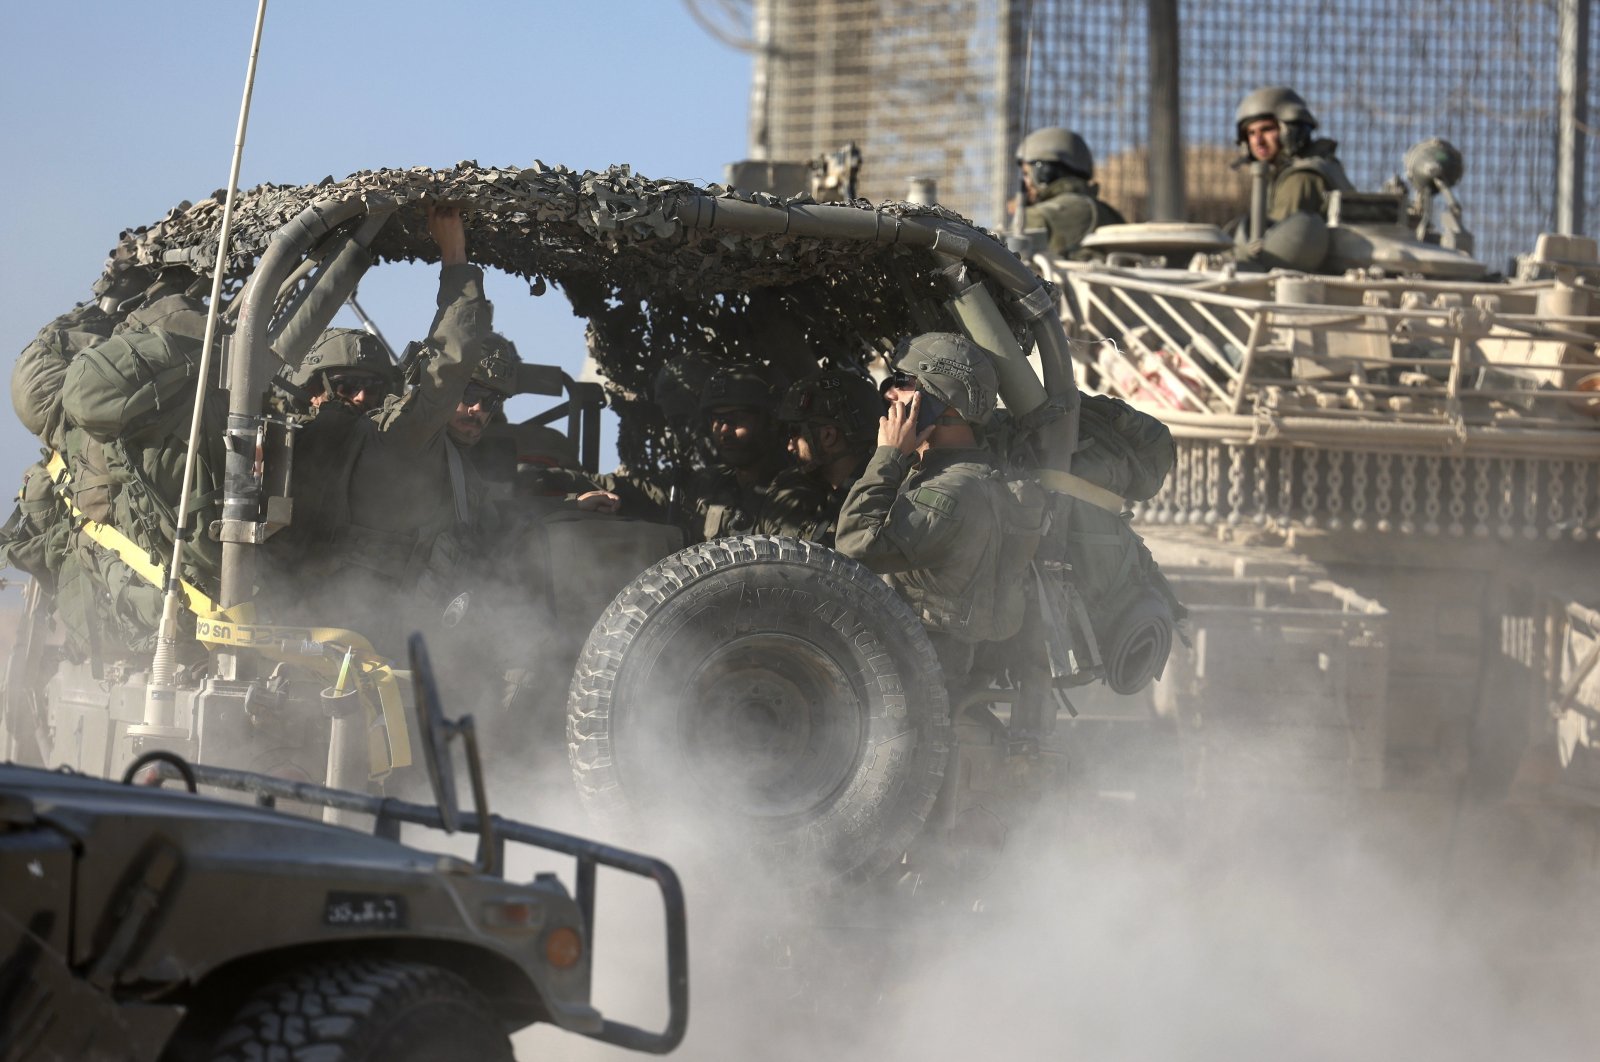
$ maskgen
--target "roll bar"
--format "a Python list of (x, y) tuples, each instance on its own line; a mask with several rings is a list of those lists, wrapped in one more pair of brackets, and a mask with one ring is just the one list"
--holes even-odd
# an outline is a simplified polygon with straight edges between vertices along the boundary
[[(1065, 414), (1040, 426), (1040, 456), (1045, 469), (1068, 472), (1077, 434), (1079, 401), (1066, 335), (1054, 309), (1053, 288), (999, 242), (981, 230), (942, 217), (922, 215), (903, 216), (850, 206), (809, 204), (769, 205), (690, 192), (668, 197), (667, 214), (688, 229), (850, 240), (880, 246), (905, 245), (964, 262), (1013, 298), (1004, 309), (1026, 326), (1040, 357), (1045, 393)], [(337, 227), (370, 210), (366, 199), (353, 192), (348, 198), (316, 201), (274, 234), (244, 293), (230, 368), (225, 487), (221, 521), (222, 563), (220, 604), (225, 608), (246, 600), (253, 586), (255, 558), (249, 547), (261, 541), (259, 519), (262, 501), (261, 450), (264, 395), (274, 360), (268, 343), (268, 323), (279, 288), (315, 244)], [(1022, 394), (1007, 386), (1002, 372), (1001, 395), (1018, 414), (1032, 412), (1038, 392)], [(976, 285), (961, 294), (988, 300), (987, 291)], [(392, 202), (383, 201), (370, 209), (392, 209)]]

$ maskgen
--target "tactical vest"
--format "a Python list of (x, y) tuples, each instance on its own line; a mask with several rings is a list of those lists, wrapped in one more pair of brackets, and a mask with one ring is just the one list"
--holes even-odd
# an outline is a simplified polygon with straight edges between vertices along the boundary
[(986, 484), (995, 530), (982, 572), (964, 634), (969, 641), (1004, 641), (1021, 631), (1027, 609), (1029, 570), (1049, 523), (1044, 493), (1033, 481), (1026, 479), (1008, 481), (997, 471)]
[(1126, 223), (1121, 214), (1096, 196), (1093, 186), (1080, 178), (1068, 176), (1055, 180), (1045, 188), (1038, 202), (1026, 208), (1024, 216), (1025, 225), (1030, 228), (1047, 228), (1050, 233), (1049, 247), (1053, 254), (1072, 256), (1083, 238), (1101, 226)]
[(970, 563), (970, 576), (965, 586), (952, 586), (947, 566), (936, 571), (911, 570), (890, 577), (896, 586), (917, 612), (925, 626), (968, 643), (1004, 640), (1019, 632), (1026, 608), (1028, 580), (1024, 576), (1047, 525), (1044, 496), (1032, 482), (1009, 483), (999, 471), (991, 469), (979, 479), (979, 490), (963, 489), (960, 501), (935, 485), (920, 485), (910, 490), (911, 503), (952, 516), (977, 493), (983, 494), (982, 509), (964, 517), (983, 521), (985, 534), (964, 526), (963, 541), (981, 544), (978, 556)]

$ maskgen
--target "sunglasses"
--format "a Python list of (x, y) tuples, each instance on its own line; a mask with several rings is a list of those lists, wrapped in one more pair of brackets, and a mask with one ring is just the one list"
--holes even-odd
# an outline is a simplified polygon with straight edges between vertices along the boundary
[(895, 370), (888, 375), (879, 386), (880, 396), (886, 399), (889, 391), (897, 389), (906, 390), (920, 390), (920, 382), (917, 377), (901, 370)]
[(332, 393), (342, 399), (351, 399), (364, 394), (369, 402), (380, 402), (391, 392), (388, 383), (375, 375), (351, 374), (332, 374), (327, 377), (327, 384)]
[(476, 406), (487, 412), (492, 413), (500, 411), (504, 404), (506, 399), (505, 395), (487, 386), (475, 382), (468, 384), (463, 393), (461, 404), (469, 408)]

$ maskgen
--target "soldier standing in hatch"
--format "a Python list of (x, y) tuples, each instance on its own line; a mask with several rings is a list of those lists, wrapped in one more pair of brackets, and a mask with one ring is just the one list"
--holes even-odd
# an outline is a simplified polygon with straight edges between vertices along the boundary
[(778, 420), (790, 430), (789, 449), (797, 464), (775, 475), (754, 529), (759, 534), (786, 535), (833, 546), (837, 516), (850, 486), (862, 472), (870, 455), (885, 405), (875, 386), (863, 376), (835, 368), (792, 385), (779, 406)]
[(1083, 238), (1099, 226), (1125, 223), (1125, 219), (1117, 210), (1098, 198), (1098, 186), (1092, 183), (1094, 167), (1092, 153), (1083, 138), (1073, 131), (1060, 127), (1046, 127), (1030, 133), (1017, 148), (1016, 160), (1021, 170), (1023, 194), (1025, 202), (1024, 227), (1030, 229), (1047, 229), (1049, 236), (1049, 251), (1059, 257), (1075, 257)]
[(952, 692), (960, 688), (971, 670), (976, 643), (994, 638), (995, 554), (1004, 533), (997, 516), (1005, 503), (992, 492), (1008, 490), (976, 434), (996, 411), (998, 380), (989, 354), (966, 337), (950, 333), (926, 333), (904, 342), (884, 393), (890, 405), (878, 428), (877, 445), (864, 473), (850, 488), (837, 521), (837, 549), (888, 579), (922, 616)]
[[(1234, 119), (1236, 139), (1241, 148), (1241, 163), (1265, 163), (1269, 169), (1265, 235), (1258, 241), (1244, 240), (1238, 251), (1239, 261), (1265, 269), (1284, 268), (1313, 271), (1319, 268), (1328, 250), (1327, 216), (1330, 192), (1355, 190), (1336, 157), (1336, 141), (1312, 138), (1318, 123), (1301, 97), (1290, 88), (1269, 86), (1255, 89), (1241, 101)], [(1240, 227), (1241, 235), (1248, 237), (1250, 219), (1246, 216)]]

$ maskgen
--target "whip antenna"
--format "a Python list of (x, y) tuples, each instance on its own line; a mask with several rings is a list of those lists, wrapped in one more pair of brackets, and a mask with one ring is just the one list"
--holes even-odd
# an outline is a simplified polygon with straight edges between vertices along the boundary
[(254, 26), (223, 211), (190, 428), (177, 507), (172, 558), (165, 575), (165, 595), (150, 677), (147, 685), (144, 726), (128, 728), (130, 733), (145, 736), (181, 736), (175, 725), (175, 693), (171, 684), (176, 648), (176, 628), (182, 593), (182, 561), (184, 544), (189, 537), (190, 501), (195, 475), (204, 406), (217, 327), (222, 286), (228, 260), (227, 255), (253, 88), (256, 74), (267, 0), (259, 0)]

